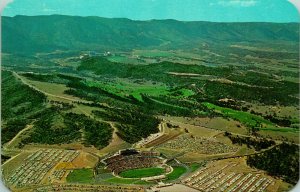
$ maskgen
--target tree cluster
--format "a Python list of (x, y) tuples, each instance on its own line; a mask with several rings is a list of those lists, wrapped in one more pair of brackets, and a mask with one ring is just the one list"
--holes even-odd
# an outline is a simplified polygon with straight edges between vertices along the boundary
[[(30, 143), (58, 144), (69, 143), (83, 139), (85, 145), (92, 145), (98, 148), (102, 148), (108, 145), (110, 140), (112, 137), (112, 129), (109, 124), (92, 119), (82, 114), (68, 113), (64, 113), (60, 111), (57, 107), (51, 107), (53, 108), (46, 109), (35, 123), (33, 128), (33, 132), (29, 135), (31, 136), (26, 138), (22, 141), (23, 144)], [(82, 131), (84, 134), (82, 139)]]
[(151, 134), (158, 132), (158, 125), (160, 122), (158, 119), (150, 115), (144, 113), (138, 109), (120, 109), (112, 108), (108, 109), (108, 108), (104, 111), (93, 111), (94, 114), (99, 117), (104, 119), (104, 120), (116, 122), (116, 126), (118, 130), (117, 134), (125, 141), (130, 143), (134, 143), (142, 139), (147, 137)]
[(224, 135), (228, 137), (231, 141), (234, 144), (243, 145), (243, 144), (247, 145), (248, 148), (253, 148), (257, 151), (268, 148), (276, 144), (275, 143), (273, 140), (269, 140), (265, 138), (259, 138), (245, 137), (241, 137), (238, 135), (235, 136), (228, 132), (225, 132)]
[(253, 167), (267, 171), (270, 175), (280, 177), (285, 181), (292, 184), (296, 184), (298, 182), (299, 178), (299, 148), (298, 146), (294, 144), (282, 143), (282, 144), (262, 153), (247, 157), (247, 164), (252, 167)]

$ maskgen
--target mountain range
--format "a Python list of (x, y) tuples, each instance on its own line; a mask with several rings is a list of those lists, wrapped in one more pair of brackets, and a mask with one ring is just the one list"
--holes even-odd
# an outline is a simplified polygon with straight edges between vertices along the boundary
[(275, 44), (292, 42), (297, 43), (299, 39), (299, 23), (220, 23), (197, 21), (186, 22), (174, 20), (158, 20), (138, 21), (122, 18), (104, 18), (91, 16), (87, 17), (55, 15), (48, 16), (24, 16), (2, 17), (2, 53), (25, 53), (48, 52), (59, 50), (116, 50), (123, 51), (135, 49), (188, 49), (201, 47), (204, 43), (211, 44), (246, 43), (264, 43), (271, 42)]

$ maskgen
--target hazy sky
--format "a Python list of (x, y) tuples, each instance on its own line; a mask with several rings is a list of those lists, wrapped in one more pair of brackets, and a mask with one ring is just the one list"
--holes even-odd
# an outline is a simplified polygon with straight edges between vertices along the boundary
[(15, 0), (5, 8), (2, 14), (4, 16), (27, 15), (45, 15), (58, 14), (69, 15), (92, 16), (97, 16), (113, 18), (127, 18), (137, 20), (162, 19), (174, 19), (188, 21), (197, 21), (240, 22), (251, 21), (274, 22), (299, 22), (299, 16), (295, 7), (286, 0)]

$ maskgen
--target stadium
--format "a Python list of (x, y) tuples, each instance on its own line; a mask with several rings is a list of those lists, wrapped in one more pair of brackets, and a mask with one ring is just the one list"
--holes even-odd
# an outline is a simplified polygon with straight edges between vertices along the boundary
[(106, 167), (105, 168), (112, 172), (115, 176), (119, 177), (132, 178), (140, 178), (143, 180), (152, 180), (163, 179), (167, 176), (164, 175), (173, 171), (172, 167), (166, 164), (167, 160), (161, 157), (159, 152), (147, 151), (140, 151), (133, 149), (124, 149), (126, 150), (121, 150), (115, 154), (106, 158), (102, 160)]

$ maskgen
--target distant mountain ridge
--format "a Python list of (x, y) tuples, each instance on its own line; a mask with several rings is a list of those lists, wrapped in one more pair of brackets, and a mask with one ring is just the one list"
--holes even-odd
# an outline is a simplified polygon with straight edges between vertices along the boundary
[(270, 42), (274, 43), (287, 42), (299, 42), (299, 23), (220, 23), (196, 21), (190, 22), (171, 20), (159, 20), (137, 21), (126, 19), (113, 19), (89, 16), (91, 17), (68, 16), (58, 15), (51, 15), (49, 16), (26, 16), (2, 17), (2, 52), (7, 53), (23, 53), (48, 52), (56, 50), (120, 50), (143, 49), (153, 48), (160, 49), (188, 49), (200, 47), (204, 43), (213, 43), (220, 44), (245, 42), (258, 43)]

